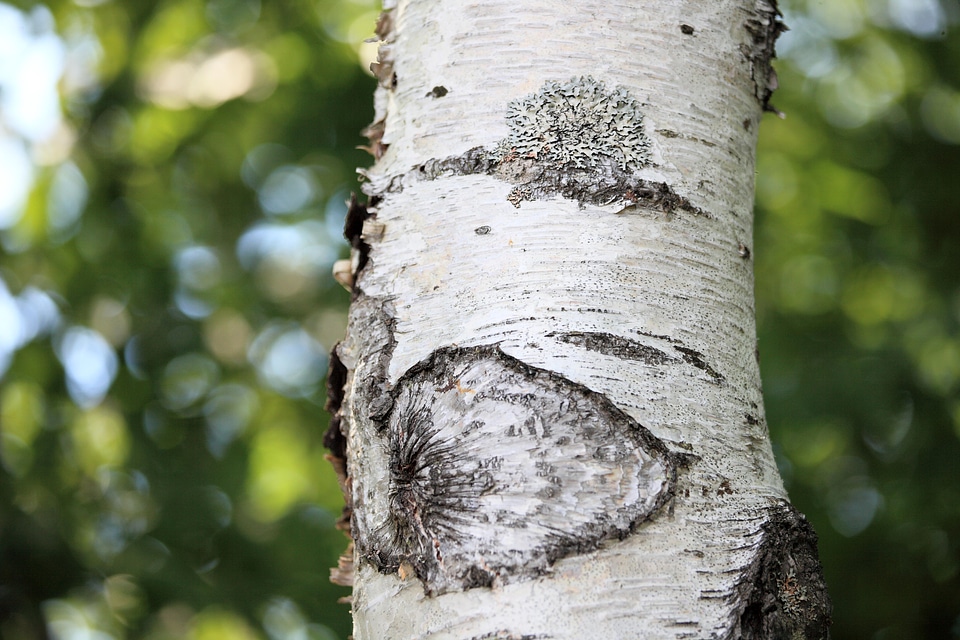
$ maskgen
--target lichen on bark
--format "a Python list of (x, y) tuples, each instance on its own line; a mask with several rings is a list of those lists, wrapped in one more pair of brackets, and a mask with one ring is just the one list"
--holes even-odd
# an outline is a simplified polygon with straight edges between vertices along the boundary
[(623, 87), (608, 89), (602, 81), (587, 76), (571, 79), (565, 82), (548, 81), (537, 92), (513, 101), (508, 105), (507, 116), (511, 134), (502, 142), (503, 154), (514, 154), (571, 169), (597, 170), (609, 164), (620, 171), (633, 173), (650, 163), (650, 142), (644, 130), (644, 120), (640, 103)]

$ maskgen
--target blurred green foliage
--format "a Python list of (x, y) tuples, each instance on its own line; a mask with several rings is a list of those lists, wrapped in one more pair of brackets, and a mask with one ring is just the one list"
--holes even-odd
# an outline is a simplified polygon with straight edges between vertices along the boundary
[[(376, 13), (366, 0), (321, 0), (266, 3), (259, 0), (167, 0), (155, 3), (96, 0), (52, 0), (48, 4), (0, 4), (0, 471), (0, 638), (230, 639), (346, 638), (349, 612), (327, 575), (346, 541), (333, 526), (340, 507), (339, 488), (322, 449), (325, 354), (342, 333), (348, 297), (329, 277), (331, 263), (346, 252), (339, 233), (356, 166), (368, 163), (358, 132), (372, 119), (371, 35)], [(794, 500), (815, 524), (835, 605), (835, 639), (960, 638), (960, 180), (960, 35), (960, 7), (951, 0), (796, 0), (783, 6), (791, 30), (781, 39), (780, 86), (774, 102), (788, 117), (764, 119), (757, 176), (757, 304), (767, 411), (782, 472)]]
[(29, 190), (0, 197), (0, 376), (0, 638), (274, 638), (344, 639), (349, 632), (348, 606), (336, 602), (348, 593), (327, 580), (347, 540), (333, 526), (343, 502), (323, 447), (326, 353), (343, 332), (348, 295), (329, 278), (332, 262), (346, 252), (341, 234), (345, 198), (356, 184), (355, 167), (367, 162), (359, 132), (372, 118), (372, 78), (362, 70), (376, 15), (370, 3), (170, 0), (156, 3), (85, 1), (0, 7), (0, 165)]
[(785, 20), (792, 30), (780, 39), (779, 87), (773, 101), (788, 117), (767, 119), (762, 125), (757, 177), (756, 279), (762, 369), (768, 416), (781, 468), (793, 501), (808, 515), (820, 535), (822, 559), (835, 607), (834, 638), (910, 639), (960, 637), (960, 180), (960, 32), (960, 4), (927, 0), (865, 1), (857, 0), (808, 1), (787, 3)]

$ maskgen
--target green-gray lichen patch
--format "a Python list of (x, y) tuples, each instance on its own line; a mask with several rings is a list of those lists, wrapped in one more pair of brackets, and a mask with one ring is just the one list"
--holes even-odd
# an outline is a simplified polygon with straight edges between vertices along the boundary
[(602, 82), (587, 75), (564, 82), (548, 81), (536, 92), (509, 103), (506, 117), (510, 132), (493, 153), (494, 175), (515, 185), (506, 199), (518, 209), (522, 202), (560, 196), (580, 203), (603, 206), (618, 203), (626, 207), (642, 202), (644, 207), (657, 209), (669, 213), (679, 209), (699, 215), (707, 214), (673, 192), (666, 184), (650, 182), (639, 177), (639, 172), (652, 164), (650, 139), (646, 136), (642, 104), (623, 87), (609, 88)]
[(563, 82), (547, 81), (539, 91), (509, 103), (507, 117), (511, 133), (502, 144), (505, 156), (513, 155), (567, 168), (597, 170), (611, 165), (621, 172), (632, 173), (650, 163), (650, 142), (644, 132), (644, 120), (640, 103), (623, 87), (608, 89), (604, 83), (587, 76)]

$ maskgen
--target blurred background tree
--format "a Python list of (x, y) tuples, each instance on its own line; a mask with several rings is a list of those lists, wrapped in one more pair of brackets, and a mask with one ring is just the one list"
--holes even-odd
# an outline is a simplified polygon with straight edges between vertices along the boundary
[[(372, 119), (371, 37), (377, 13), (369, 0), (167, 0), (156, 2), (55, 0), (0, 6), (0, 637), (5, 639), (343, 639), (349, 634), (348, 609), (327, 577), (346, 541), (334, 527), (342, 499), (322, 446), (325, 355), (342, 334), (348, 297), (329, 277), (332, 261), (347, 254), (340, 233), (348, 194), (357, 188), (354, 167), (369, 164), (359, 132)], [(816, 525), (835, 608), (835, 639), (960, 638), (960, 40), (956, 0), (795, 0), (782, 6), (791, 30), (780, 39), (780, 89), (773, 102), (789, 117), (764, 120), (757, 180), (757, 305), (767, 408), (781, 469), (793, 499)]]

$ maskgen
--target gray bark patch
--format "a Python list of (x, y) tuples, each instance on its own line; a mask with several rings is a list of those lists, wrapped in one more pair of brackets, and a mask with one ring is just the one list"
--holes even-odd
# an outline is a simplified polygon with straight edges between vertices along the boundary
[(705, 361), (703, 354), (693, 349), (675, 344), (674, 349), (679, 352), (687, 363), (705, 372), (717, 385), (724, 381), (724, 377)]
[(832, 607), (823, 577), (818, 555), (816, 534), (804, 516), (787, 502), (771, 509), (769, 520), (762, 528), (762, 538), (756, 559), (746, 570), (735, 597), (738, 601), (739, 623), (724, 640), (828, 640)]
[(639, 335), (666, 341), (672, 345), (674, 350), (678, 352), (686, 363), (702, 371), (708, 375), (713, 383), (718, 385), (722, 384), (725, 380), (724, 376), (715, 370), (706, 360), (704, 355), (700, 352), (684, 345), (678, 340), (669, 336), (660, 335), (645, 331), (637, 330)]
[(518, 633), (501, 630), (501, 631), (492, 632), (481, 636), (473, 636), (468, 640), (547, 640), (553, 636), (542, 634), (532, 634)]
[(562, 342), (621, 359), (641, 361), (653, 365), (660, 365), (676, 361), (676, 359), (656, 348), (639, 342), (611, 334), (599, 332), (565, 332), (563, 333), (547, 334), (547, 337), (553, 337)]
[(663, 443), (603, 396), (558, 374), (523, 364), (495, 347), (441, 349), (406, 372), (394, 388), (384, 436), (390, 459), (389, 490), (381, 509), (386, 518), (357, 535), (361, 556), (386, 573), (411, 569), (429, 594), (492, 586), (543, 575), (557, 559), (594, 550), (605, 540), (624, 537), (659, 510), (671, 497), (678, 465)]
[(682, 361), (706, 373), (714, 384), (722, 384), (726, 378), (705, 361), (703, 354), (691, 348), (678, 344), (676, 340), (650, 334), (641, 334), (668, 340), (673, 344), (673, 349), (680, 354), (680, 358), (673, 357), (661, 350), (634, 340), (603, 332), (559, 332), (547, 334), (547, 337), (553, 337), (562, 342), (621, 359), (641, 361), (651, 365), (663, 365)]
[(394, 176), (379, 193), (383, 195), (402, 192), (406, 185), (418, 181), (461, 175), (491, 175), (515, 186), (508, 198), (518, 208), (522, 202), (549, 198), (558, 195), (585, 205), (605, 206), (619, 204), (624, 212), (641, 207), (667, 214), (684, 213), (711, 218), (709, 213), (693, 204), (689, 199), (675, 192), (667, 183), (647, 180), (626, 174), (608, 165), (601, 170), (570, 168), (543, 163), (531, 158), (523, 158), (516, 154), (500, 155), (501, 151), (475, 147), (461, 155), (429, 160), (406, 173)]
[(353, 400), (358, 415), (364, 416), (381, 429), (385, 428), (385, 418), (391, 411), (393, 404), (387, 373), (389, 363), (396, 345), (395, 331), (396, 321), (388, 303), (379, 299), (359, 294), (353, 301), (350, 308), (349, 323), (352, 332), (362, 337), (364, 347), (361, 351), (355, 375)]

